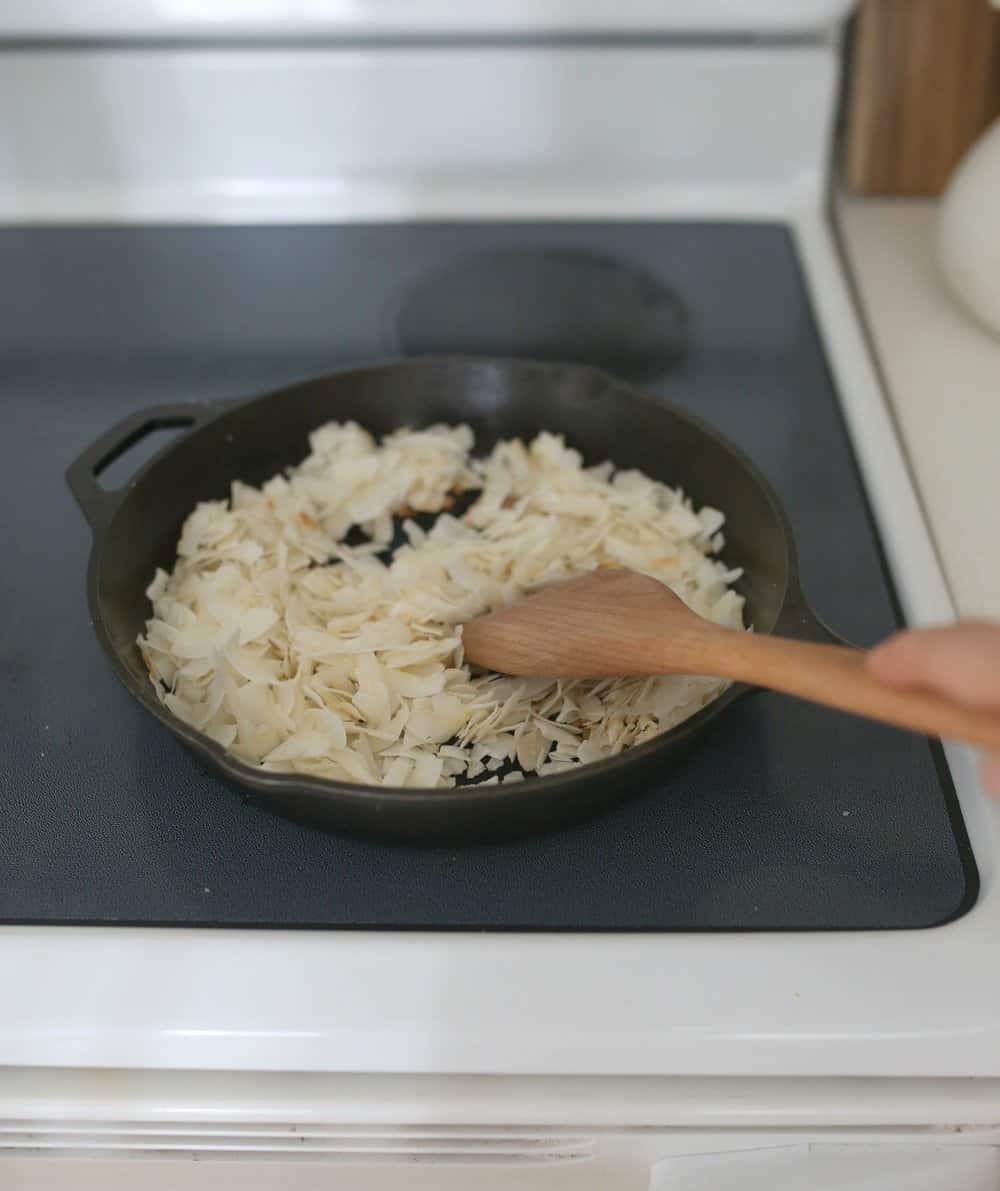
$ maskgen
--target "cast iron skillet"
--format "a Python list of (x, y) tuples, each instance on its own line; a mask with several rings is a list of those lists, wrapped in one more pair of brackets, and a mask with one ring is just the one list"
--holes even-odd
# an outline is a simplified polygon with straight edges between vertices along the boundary
[[(115, 673), (135, 698), (216, 773), (269, 811), (321, 827), (428, 842), (480, 840), (527, 833), (576, 819), (638, 791), (649, 771), (672, 766), (749, 687), (735, 686), (688, 721), (651, 741), (581, 770), (499, 786), (433, 791), (390, 789), (260, 771), (233, 758), (218, 745), (171, 715), (157, 699), (135, 643), (151, 609), (144, 592), (157, 566), (171, 569), (181, 525), (199, 500), (226, 498), (234, 478), (256, 484), (305, 457), (308, 433), (326, 420), (355, 420), (378, 436), (401, 426), (469, 422), (482, 452), (502, 438), (529, 438), (544, 429), (563, 433), (591, 464), (607, 459), (683, 488), (699, 504), (711, 504), (725, 511), (726, 562), (746, 568), (738, 588), (746, 599), (746, 618), (757, 630), (822, 641), (837, 640), (809, 608), (800, 589), (794, 543), (788, 521), (768, 482), (748, 459), (709, 426), (603, 372), (588, 367), (510, 360), (426, 358), (335, 373), (244, 401), (156, 407), (130, 415), (82, 453), (67, 471), (68, 484), (94, 532), (88, 575), (89, 608), (95, 631)], [(154, 429), (190, 427), (190, 431), (155, 456), (126, 487), (107, 493), (96, 478), (112, 462)]]

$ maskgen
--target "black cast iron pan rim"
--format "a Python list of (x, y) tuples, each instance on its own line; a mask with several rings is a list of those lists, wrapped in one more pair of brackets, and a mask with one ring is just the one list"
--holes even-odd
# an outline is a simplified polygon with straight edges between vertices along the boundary
[[(369, 810), (389, 809), (396, 806), (436, 808), (461, 801), (463, 805), (533, 802), (542, 788), (547, 796), (575, 797), (581, 774), (576, 771), (533, 777), (518, 783), (454, 787), (441, 790), (374, 786), (286, 773), (263, 772), (235, 758), (218, 744), (171, 714), (155, 696), (151, 683), (138, 682), (121, 660), (105, 624), (99, 594), (99, 577), (108, 528), (130, 490), (186, 439), (172, 441), (151, 457), (126, 486), (110, 493), (100, 487), (95, 476), (111, 462), (153, 430), (187, 428), (193, 433), (241, 408), (328, 380), (349, 381), (351, 377), (381, 371), (408, 372), (445, 365), (479, 369), (516, 368), (551, 374), (553, 380), (569, 371), (588, 375), (635, 403), (667, 410), (722, 447), (747, 472), (764, 495), (784, 536), (787, 557), (787, 584), (772, 632), (825, 643), (842, 643), (810, 607), (801, 589), (794, 537), (786, 513), (766, 477), (744, 453), (710, 425), (669, 402), (593, 366), (522, 359), (467, 356), (424, 356), (370, 363), (322, 374), (246, 398), (153, 407), (129, 414), (82, 452), (66, 471), (68, 485), (93, 530), (87, 582), (89, 610), (95, 633), (119, 680), (142, 705), (189, 748), (231, 781), (275, 801), (291, 793), (335, 795), (338, 803), (350, 802)], [(586, 776), (612, 778), (650, 759), (669, 742), (676, 745), (706, 728), (731, 705), (759, 688), (734, 683), (721, 695), (681, 724), (616, 756), (586, 765)]]

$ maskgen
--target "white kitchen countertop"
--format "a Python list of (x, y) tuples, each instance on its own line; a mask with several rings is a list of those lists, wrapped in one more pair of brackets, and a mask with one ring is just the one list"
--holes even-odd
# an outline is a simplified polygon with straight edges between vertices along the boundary
[(953, 300), (935, 270), (937, 202), (930, 200), (841, 198), (836, 205), (836, 217), (882, 377), (939, 554), (960, 615), (1000, 617), (1000, 340), (982, 327)]

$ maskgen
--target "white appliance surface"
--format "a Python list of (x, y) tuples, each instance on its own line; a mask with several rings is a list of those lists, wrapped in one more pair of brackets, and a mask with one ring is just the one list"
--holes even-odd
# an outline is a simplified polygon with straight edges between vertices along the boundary
[[(143, 1186), (228, 1186), (238, 1168), (242, 1186), (455, 1186), (720, 1188), (1000, 1186), (995, 1147), (1000, 1131), (1000, 895), (996, 881), (998, 811), (980, 789), (968, 750), (947, 751), (981, 874), (979, 903), (960, 920), (930, 931), (835, 934), (567, 936), (393, 934), (2, 927), (0, 935), (0, 1182), (11, 1187), (60, 1186), (52, 1169), (73, 1171), (73, 1186), (131, 1185), (123, 1154), (146, 1156)], [(826, 348), (907, 616), (916, 623), (949, 618), (954, 609), (881, 392), (824, 211), (828, 141), (840, 75), (836, 41), (823, 36), (771, 45), (291, 47), (8, 47), (0, 77), (0, 218), (9, 223), (156, 220), (230, 222), (518, 216), (693, 217), (784, 220), (792, 228)], [(15, 3), (0, 18), (7, 31), (98, 30), (119, 16), (116, 5)], [(291, 28), (316, 20), (388, 28), (404, 5), (359, 3), (292, 6)], [(830, 4), (706, 4), (716, 20), (745, 8), (763, 28), (792, 18), (823, 26), (844, 7)], [(135, 11), (195, 27), (205, 7), (174, 0)], [(531, 4), (491, 5), (481, 12), (514, 14), (531, 30)], [(426, 4), (427, 28), (454, 16), (455, 6)], [(693, 28), (696, 5), (659, 5)], [(622, 26), (652, 6), (616, 5)], [(580, 4), (597, 28), (610, 6)], [(273, 18), (278, 5), (247, 5), (241, 11)], [(540, 4), (552, 21), (567, 6)], [(213, 1160), (178, 1165), (176, 1154)]]
[(408, 35), (526, 35), (580, 33), (645, 33), (788, 34), (832, 28), (852, 6), (852, 0), (598, 0), (480, 0), (472, 5), (461, 0), (180, 0), (28, 0), (8, 0), (0, 14), (0, 34), (21, 37), (261, 37)]

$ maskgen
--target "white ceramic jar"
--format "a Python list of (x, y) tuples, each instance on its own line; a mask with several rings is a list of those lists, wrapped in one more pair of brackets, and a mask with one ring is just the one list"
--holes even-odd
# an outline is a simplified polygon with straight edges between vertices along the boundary
[(979, 138), (968, 152), (950, 180), (942, 201), (939, 229), (939, 259), (941, 270), (949, 287), (965, 308), (990, 330), (1000, 336), (1000, 119)]

